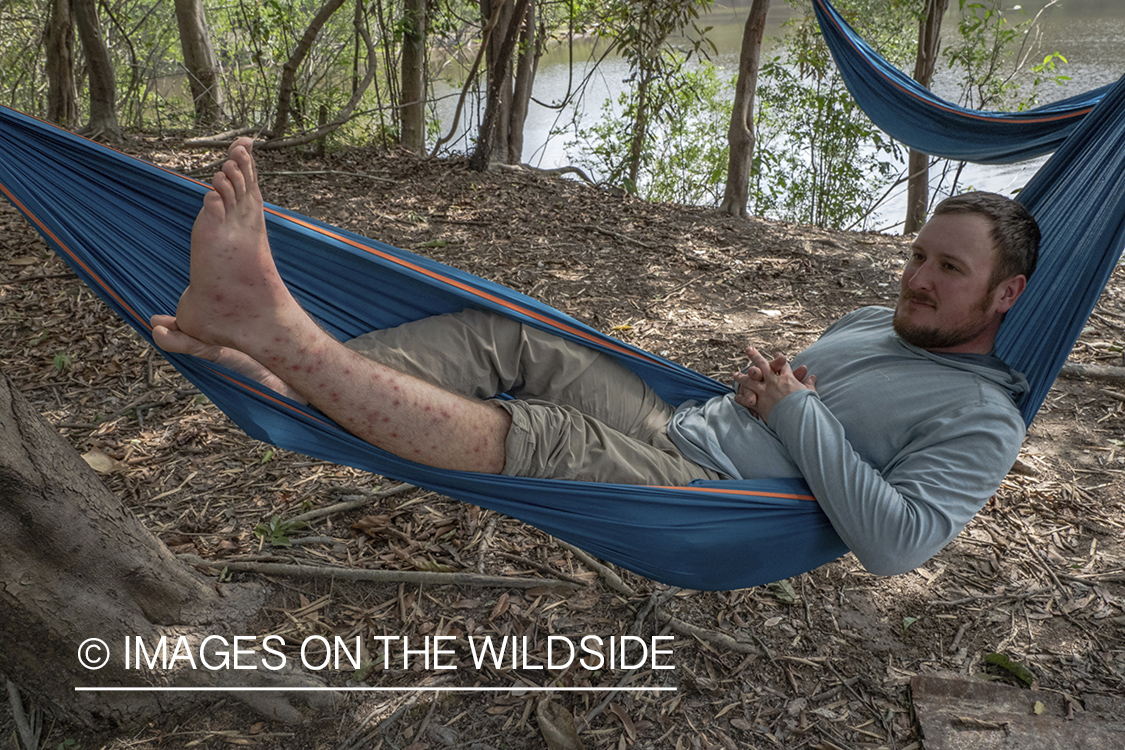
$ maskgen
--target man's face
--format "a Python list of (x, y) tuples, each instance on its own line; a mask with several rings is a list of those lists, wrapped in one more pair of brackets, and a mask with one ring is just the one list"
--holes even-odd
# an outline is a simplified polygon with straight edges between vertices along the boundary
[(912, 248), (912, 256), (902, 274), (900, 294), (894, 317), (894, 329), (904, 341), (929, 350), (951, 352), (990, 352), (1001, 320), (1023, 288), (1023, 276), (1015, 277), (1017, 290), (1010, 281), (1002, 282), (994, 289), (989, 288), (995, 253), (990, 235), (992, 223), (985, 216), (972, 213), (935, 215), (920, 231)]

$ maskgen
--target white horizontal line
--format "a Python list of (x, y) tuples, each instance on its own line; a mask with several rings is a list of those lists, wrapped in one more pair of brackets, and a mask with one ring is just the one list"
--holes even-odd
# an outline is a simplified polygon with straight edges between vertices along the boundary
[(574, 687), (520, 686), (504, 687), (465, 687), (453, 686), (383, 687), (371, 686), (325, 687), (175, 687), (158, 686), (142, 687), (89, 687), (77, 686), (73, 689), (77, 692), (440, 692), (639, 692), (657, 692), (678, 691), (677, 687)]

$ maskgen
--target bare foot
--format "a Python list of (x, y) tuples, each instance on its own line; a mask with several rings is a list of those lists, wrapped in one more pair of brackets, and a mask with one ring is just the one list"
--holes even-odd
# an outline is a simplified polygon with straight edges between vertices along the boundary
[(269, 247), (263, 210), (263, 203), (251, 154), (252, 140), (241, 137), (231, 146), (228, 159), (213, 179), (214, 191), (208, 193), (192, 229), (190, 283), (179, 301), (176, 317), (179, 330), (206, 344), (215, 344), (242, 350), (265, 334), (272, 334), (274, 324), (295, 320), (294, 315), (305, 316), (277, 273)]
[(247, 354), (228, 347), (205, 343), (181, 331), (175, 317), (166, 315), (154, 315), (150, 320), (153, 330), (153, 338), (158, 347), (164, 351), (191, 355), (221, 365), (295, 401), (305, 404), (307, 400), (291, 388), (276, 375)]

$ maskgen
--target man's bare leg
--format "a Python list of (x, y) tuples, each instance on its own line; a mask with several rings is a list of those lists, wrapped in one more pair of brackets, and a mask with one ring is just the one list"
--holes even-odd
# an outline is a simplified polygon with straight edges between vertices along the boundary
[[(192, 232), (190, 285), (181, 298), (174, 321), (162, 315), (153, 318), (158, 343), (170, 350), (208, 357), (246, 355), (359, 438), (402, 457), (439, 468), (500, 473), (506, 464), (504, 444), (511, 422), (508, 412), (491, 403), (467, 399), (382, 365), (352, 351), (323, 331), (299, 306), (278, 275), (268, 245), (263, 210), (249, 139), (243, 138), (232, 146), (229, 159), (214, 179), (215, 191), (207, 195)], [(245, 372), (246, 361), (236, 360), (233, 368)]]

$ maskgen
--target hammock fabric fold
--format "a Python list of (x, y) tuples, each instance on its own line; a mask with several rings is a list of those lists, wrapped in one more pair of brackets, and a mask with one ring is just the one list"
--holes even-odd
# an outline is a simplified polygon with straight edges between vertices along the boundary
[(873, 123), (896, 139), (919, 151), (944, 158), (981, 163), (1010, 163), (1029, 159), (1054, 151), (1111, 88), (1106, 86), (1037, 108), (1019, 112), (992, 112), (968, 109), (940, 98), (884, 59), (855, 32), (828, 0), (812, 0), (821, 30), (849, 91)]
[[(655, 580), (696, 589), (734, 589), (776, 580), (815, 568), (847, 551), (801, 481), (781, 480), (711, 482), (672, 488), (525, 479), (438, 470), (403, 460), (360, 441), (317, 412), (265, 390), (230, 371), (190, 357), (168, 355), (173, 364), (251, 436), (291, 450), (400, 479), (516, 517), (603, 558)], [(12, 110), (0, 108), (0, 189), (92, 289), (151, 343), (149, 316), (174, 311), (179, 294), (188, 284), (190, 229), (208, 185), (124, 155)], [(609, 353), (646, 380), (670, 404), (725, 393), (729, 387), (606, 336), (534, 300), (464, 272), (271, 206), (267, 210), (268, 230), (279, 270), (299, 301), (325, 328), (341, 338), (431, 315), (472, 307), (494, 310)], [(1125, 88), (1120, 83), (1086, 118), (1020, 196), (1042, 224), (1044, 235), (1040, 270), (1003, 328), (997, 352), (1029, 377), (1033, 390), (1020, 409), (1030, 423), (1119, 257), (1125, 234)]]

